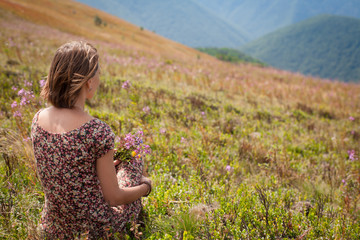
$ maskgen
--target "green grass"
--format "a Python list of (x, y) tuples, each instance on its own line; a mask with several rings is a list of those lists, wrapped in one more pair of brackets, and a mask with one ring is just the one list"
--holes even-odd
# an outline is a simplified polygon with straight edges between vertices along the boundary
[[(106, 121), (117, 135), (124, 134), (140, 128), (144, 131), (145, 141), (152, 147), (152, 153), (145, 161), (146, 170), (153, 181), (154, 187), (152, 194), (143, 200), (146, 216), (141, 226), (129, 225), (126, 239), (280, 239), (358, 239), (360, 235), (359, 200), (360, 179), (359, 142), (360, 136), (359, 85), (317, 80), (272, 69), (246, 65), (237, 66), (220, 62), (199, 59), (195, 56), (191, 59), (169, 59), (117, 45), (89, 39), (100, 50), (102, 71), (101, 84), (94, 99), (86, 103), (86, 109), (94, 116)], [(23, 29), (21, 20), (17, 28), (4, 26), (0, 37), (0, 101), (1, 105), (0, 158), (0, 238), (11, 239), (37, 238), (36, 228), (44, 201), (44, 195), (36, 175), (31, 143), (27, 139), (33, 114), (46, 105), (39, 97), (40, 88), (39, 82), (47, 73), (49, 62), (56, 48), (71, 37), (65, 33), (47, 34), (48, 38), (42, 38), (38, 35), (50, 29), (32, 24)], [(19, 89), (31, 90), (35, 95), (31, 102), (15, 109), (10, 106), (15, 101), (20, 104)], [(125, 80), (131, 81), (131, 88), (127, 91), (120, 87)], [(16, 110), (20, 111), (21, 117), (12, 116)], [(151, 112), (145, 113), (142, 109), (147, 105)], [(355, 156), (349, 154), (348, 150), (354, 150)], [(31, 31), (32, 27), (43, 31)], [(9, 60), (18, 62), (13, 65)]]
[(198, 51), (204, 52), (210, 55), (215, 57), (220, 60), (235, 63), (251, 63), (260, 66), (266, 66), (266, 64), (241, 52), (241, 51), (235, 49), (225, 48), (197, 48)]

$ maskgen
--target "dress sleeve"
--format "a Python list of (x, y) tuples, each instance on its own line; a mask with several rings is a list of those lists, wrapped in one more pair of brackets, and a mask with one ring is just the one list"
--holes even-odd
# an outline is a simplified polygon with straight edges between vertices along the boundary
[(99, 120), (98, 119), (95, 129), (94, 127), (93, 140), (93, 150), (95, 155), (95, 159), (98, 159), (105, 155), (106, 153), (112, 149), (114, 149), (114, 143), (115, 135), (111, 129), (110, 126), (103, 122)]

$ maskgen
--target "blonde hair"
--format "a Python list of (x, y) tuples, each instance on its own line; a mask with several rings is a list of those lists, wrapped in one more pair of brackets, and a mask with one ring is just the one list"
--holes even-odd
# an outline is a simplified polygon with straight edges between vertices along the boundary
[(41, 95), (42, 97), (56, 107), (63, 108), (73, 108), (82, 88), (88, 80), (95, 76), (98, 69), (98, 61), (99, 57), (97, 51), (97, 49), (88, 43), (80, 41), (72, 41), (65, 44), (58, 48), (52, 61), (48, 76), (45, 84), (42, 90)]

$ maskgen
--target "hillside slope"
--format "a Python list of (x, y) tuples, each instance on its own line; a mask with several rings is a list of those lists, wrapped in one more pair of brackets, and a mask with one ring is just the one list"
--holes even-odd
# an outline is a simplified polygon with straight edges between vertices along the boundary
[(246, 33), (234, 27), (215, 14), (211, 13), (197, 4), (197, 1), (191, 0), (178, 1), (174, 0), (163, 1), (161, 0), (153, 0), (151, 1), (143, 0), (121, 1), (107, 0), (100, 1), (92, 0), (78, 0), (81, 2), (110, 13), (121, 18), (155, 32), (165, 37), (176, 41), (191, 47), (222, 47), (226, 46), (236, 48), (248, 41), (248, 37)]
[(348, 81), (355, 81), (360, 79), (360, 19), (327, 15), (322, 15), (282, 29), (269, 34), (242, 47), (243, 51), (277, 68), (324, 78), (337, 79)]
[(274, 0), (270, 1), (266, 0), (244, 0), (240, 1), (236, 0), (228, 0), (224, 1), (220, 0), (198, 0), (197, 2), (230, 23), (247, 32), (252, 39), (254, 39), (276, 30), (282, 27), (293, 24), (320, 14), (328, 14), (355, 17), (360, 19), (360, 5), (358, 0), (349, 0), (345, 1), (341, 0), (300, 0)]
[[(147, 197), (142, 199), (144, 214), (143, 222), (127, 224), (127, 232), (120, 236), (109, 232), (114, 239), (340, 239), (360, 239), (359, 179), (360, 157), (360, 85), (312, 78), (268, 67), (261, 67), (250, 64), (233, 64), (224, 62), (146, 31), (96, 10), (69, 0), (0, 0), (0, 235), (0, 239), (42, 239), (37, 231), (45, 198), (37, 173), (30, 134), (32, 119), (37, 110), (48, 107), (40, 95), (53, 55), (60, 45), (71, 40), (83, 40), (94, 44), (99, 51), (101, 68), (100, 83), (94, 98), (86, 102), (85, 111), (108, 124), (117, 136), (143, 131), (143, 140), (153, 151), (143, 158), (146, 172), (153, 181), (153, 192)], [(107, 22), (106, 26), (94, 27), (95, 15)]]
[[(159, 55), (165, 58), (184, 58), (188, 60), (192, 59), (196, 59), (198, 55), (208, 58), (208, 56), (193, 49), (160, 36), (149, 31), (140, 29), (139, 27), (116, 17), (106, 13), (74, 1), (65, 1), (57, 0), (53, 1), (43, 0), (32, 1), (28, 0), (19, 1), (3, 0), (0, 3), (0, 7), (32, 22), (58, 29), (62, 31), (96, 40), (100, 40), (128, 46), (152, 54)], [(96, 26), (94, 23), (95, 16), (99, 16), (108, 25), (104, 26)]]

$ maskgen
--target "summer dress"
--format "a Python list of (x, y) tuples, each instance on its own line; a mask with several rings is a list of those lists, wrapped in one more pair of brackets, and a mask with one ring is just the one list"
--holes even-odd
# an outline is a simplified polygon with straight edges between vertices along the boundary
[[(111, 207), (104, 199), (96, 172), (96, 160), (103, 156), (110, 150), (114, 148), (114, 134), (109, 126), (101, 120), (95, 118), (87, 122), (78, 128), (65, 133), (50, 133), (37, 124), (38, 116), (41, 110), (34, 117), (31, 129), (31, 133), (37, 170), (45, 195), (45, 202), (39, 227), (43, 237), (47, 239), (72, 239), (84, 234), (91, 239), (97, 239), (115, 232), (122, 232), (126, 223), (137, 219), (142, 206), (140, 198), (131, 204)], [(129, 163), (124, 162), (116, 169), (119, 186), (124, 187), (134, 186), (139, 184), (142, 174), (143, 163), (141, 159)]]

